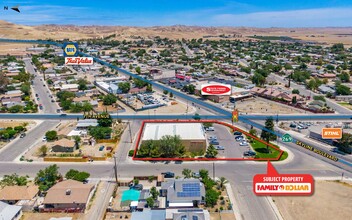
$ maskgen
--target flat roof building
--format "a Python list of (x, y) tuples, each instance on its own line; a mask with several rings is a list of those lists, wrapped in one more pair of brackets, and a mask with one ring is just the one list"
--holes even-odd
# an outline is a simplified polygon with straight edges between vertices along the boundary
[(143, 134), (141, 140), (141, 145), (143, 141), (152, 140), (160, 140), (164, 136), (169, 135), (173, 136), (176, 135), (180, 136), (181, 141), (183, 145), (187, 151), (196, 152), (202, 150), (206, 151), (206, 141), (205, 132), (203, 127), (201, 123), (146, 123)]

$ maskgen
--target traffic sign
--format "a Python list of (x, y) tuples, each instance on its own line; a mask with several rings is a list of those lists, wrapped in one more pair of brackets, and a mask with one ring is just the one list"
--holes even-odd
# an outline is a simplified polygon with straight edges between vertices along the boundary
[(290, 134), (287, 133), (282, 136), (282, 141), (285, 142), (292, 142), (293, 140)]

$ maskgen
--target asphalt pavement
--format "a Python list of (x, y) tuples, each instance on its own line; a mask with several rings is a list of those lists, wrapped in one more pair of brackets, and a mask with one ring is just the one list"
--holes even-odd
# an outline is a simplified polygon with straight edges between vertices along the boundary
[[(33, 80), (32, 88), (33, 88), (35, 94), (33, 94), (38, 105), (40, 104), (43, 106), (43, 110), (39, 110), (40, 113), (56, 113), (56, 112), (59, 107), (56, 102), (54, 102), (50, 101), (54, 98), (51, 98), (48, 96), (52, 95), (50, 90), (48, 88), (47, 84), (44, 79), (42, 75), (35, 71), (34, 67), (32, 64), (30, 59), (24, 59), (25, 64), (27, 72), (31, 73), (30, 74), (35, 76)], [(36, 94), (38, 94), (38, 97), (36, 97)]]

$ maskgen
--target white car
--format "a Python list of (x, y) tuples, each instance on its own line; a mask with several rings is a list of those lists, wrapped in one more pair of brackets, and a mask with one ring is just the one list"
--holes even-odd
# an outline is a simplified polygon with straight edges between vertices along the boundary
[(214, 147), (216, 148), (214, 149), (219, 150), (225, 150), (225, 147), (219, 145)]
[(238, 145), (243, 146), (248, 146), (248, 142), (244, 141), (243, 141)]
[(47, 141), (47, 137), (46, 139), (45, 135), (42, 139), (42, 141)]
[(215, 136), (210, 136), (209, 135), (208, 140), (217, 140), (217, 137)]
[(207, 131), (215, 131), (215, 128), (213, 127), (208, 127), (204, 129)]

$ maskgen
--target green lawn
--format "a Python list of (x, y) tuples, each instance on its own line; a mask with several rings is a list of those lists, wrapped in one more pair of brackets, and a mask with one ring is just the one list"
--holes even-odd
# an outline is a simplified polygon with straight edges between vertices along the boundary
[[(279, 155), (280, 153), (281, 152), (275, 149), (270, 147), (268, 148), (270, 152), (267, 152), (267, 148), (266, 145), (254, 139), (252, 143), (250, 143), (253, 149), (257, 154), (255, 158), (277, 158)], [(281, 155), (280, 161), (285, 159), (288, 157), (288, 153), (285, 151), (282, 156)], [(278, 148), (280, 148), (276, 145), (273, 146), (275, 146)]]

